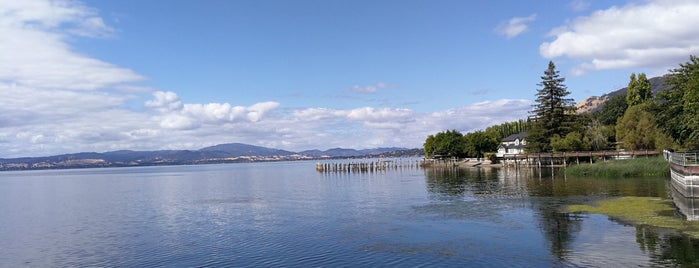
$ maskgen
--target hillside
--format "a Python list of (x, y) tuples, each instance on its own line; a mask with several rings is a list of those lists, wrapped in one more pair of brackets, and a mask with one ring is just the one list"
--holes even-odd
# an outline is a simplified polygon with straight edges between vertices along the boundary
[(310, 150), (299, 152), (301, 154), (311, 156), (317, 158), (324, 158), (347, 157), (352, 157), (370, 155), (377, 155), (389, 152), (403, 150), (406, 148), (400, 148), (392, 147), (390, 148), (380, 148), (359, 150), (351, 149), (337, 148), (329, 149), (324, 151), (316, 150)]
[(292, 155), (297, 153), (288, 151), (257, 146), (239, 143), (231, 143), (227, 144), (221, 144), (200, 149), (197, 151), (208, 152), (221, 152), (226, 153), (229, 157), (250, 156), (259, 156), (263, 157), (276, 156), (287, 156)]
[[(601, 105), (607, 100), (613, 97), (621, 95), (626, 95), (627, 91), (627, 87), (624, 87), (603, 95), (601, 96), (591, 96), (586, 99), (581, 101), (576, 104), (577, 112), (578, 113), (594, 112), (601, 108)], [(666, 76), (661, 76), (659, 77), (654, 77), (649, 79), (651, 86), (651, 91), (654, 96), (659, 92), (671, 88), (667, 85), (665, 85)]]
[(29, 157), (6, 159), (0, 159), (0, 170), (54, 169), (69, 168), (112, 167), (137, 166), (170, 165), (224, 163), (266, 161), (281, 161), (357, 157), (369, 157), (373, 156), (388, 157), (398, 157), (407, 155), (414, 156), (416, 152), (402, 148), (381, 148), (360, 150), (336, 148), (323, 151), (317, 150), (310, 150), (297, 153), (289, 151), (239, 143), (228, 143), (202, 148), (198, 150), (171, 150), (149, 151), (136, 151), (124, 150), (101, 153), (89, 152), (41, 157)]

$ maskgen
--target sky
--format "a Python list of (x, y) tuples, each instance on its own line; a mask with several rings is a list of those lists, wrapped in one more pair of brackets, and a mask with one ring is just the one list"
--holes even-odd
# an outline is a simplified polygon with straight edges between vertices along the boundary
[(649, 77), (665, 74), (699, 52), (699, 0), (558, 0), (536, 1), (500, 0), (492, 1), (428, 0), (231, 0), (172, 1), (100, 0), (0, 0), (0, 158), (127, 150), (197, 149), (217, 144), (238, 142), (293, 151), (313, 149), (397, 147), (421, 148), (426, 136), (451, 129), (465, 133), (480, 130), (492, 125), (526, 118), (549, 60), (554, 62), (575, 102), (591, 96), (598, 96), (625, 86), (631, 73), (645, 72)]

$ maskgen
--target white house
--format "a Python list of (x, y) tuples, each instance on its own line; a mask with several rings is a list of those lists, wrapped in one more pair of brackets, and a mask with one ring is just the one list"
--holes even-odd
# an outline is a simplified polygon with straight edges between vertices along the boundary
[(506, 155), (513, 155), (522, 154), (526, 145), (525, 136), (526, 138), (526, 133), (522, 132), (522, 133), (513, 134), (501, 140), (501, 144), (498, 146), (498, 150), (496, 154), (497, 157), (502, 157)]

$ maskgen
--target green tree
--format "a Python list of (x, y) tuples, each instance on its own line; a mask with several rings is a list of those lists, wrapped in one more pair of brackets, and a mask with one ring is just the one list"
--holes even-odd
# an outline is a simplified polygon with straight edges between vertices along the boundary
[(433, 135), (428, 136), (424, 144), (424, 150), (427, 157), (460, 157), (464, 156), (465, 142), (462, 134), (455, 130), (454, 130), (437, 133), (434, 137)]
[(651, 113), (647, 111), (649, 109), (649, 105), (636, 105), (628, 108), (624, 116), (618, 121), (616, 128), (616, 140), (622, 142), (622, 148), (637, 150), (638, 149), (655, 149), (655, 143), (657, 135), (655, 116)]
[(655, 110), (658, 126), (664, 133), (670, 137), (683, 148), (694, 150), (699, 149), (699, 60), (696, 56), (692, 55), (689, 62), (680, 65), (680, 68), (672, 69), (665, 84), (672, 86), (668, 90), (660, 92), (656, 97), (657, 109)]
[(594, 119), (586, 125), (585, 129), (584, 138), (584, 142), (589, 145), (590, 149), (595, 151), (609, 149), (609, 138), (614, 135), (613, 128), (604, 125), (598, 120)]
[(491, 126), (486, 128), (486, 132), (490, 135), (494, 132), (498, 133), (497, 138), (499, 140), (510, 135), (529, 131), (532, 124), (532, 121), (528, 119), (527, 120), (519, 119), (518, 121), (508, 122), (497, 125)]
[(626, 99), (628, 107), (640, 104), (651, 98), (651, 86), (649, 81), (646, 77), (645, 73), (640, 73), (637, 78), (635, 73), (632, 73), (627, 88), (627, 92)]
[(631, 73), (630, 80), (627, 86), (627, 92), (626, 96), (627, 106), (629, 107), (640, 103), (640, 99), (639, 95), (636, 91), (636, 86), (637, 82), (636, 75), (635, 73)]
[(480, 158), (484, 157), (484, 153), (488, 152), (492, 152), (496, 151), (499, 144), (499, 138), (492, 133), (490, 134), (484, 131), (475, 131), (477, 132), (468, 133), (464, 135), (465, 145), (465, 155), (469, 157), (476, 157)]
[(650, 82), (647, 78), (645, 73), (640, 73), (638, 77), (636, 88), (636, 90), (640, 98), (641, 102), (642, 103), (648, 100), (652, 100), (652, 90)]
[(569, 132), (565, 137), (561, 137), (557, 135), (554, 135), (551, 140), (551, 146), (554, 152), (559, 152), (580, 151), (589, 149), (589, 145), (584, 140), (581, 133), (577, 132)]
[(615, 125), (618, 119), (623, 116), (628, 106), (628, 104), (626, 100), (626, 96), (622, 95), (618, 95), (610, 98), (603, 103), (599, 111), (594, 112), (594, 117), (596, 117), (599, 122), (604, 125)]
[(537, 85), (543, 88), (537, 90), (536, 97), (536, 104), (531, 112), (531, 117), (534, 122), (529, 131), (527, 137), (527, 150), (531, 152), (546, 152), (551, 151), (551, 138), (555, 135), (562, 137), (571, 132), (574, 124), (575, 108), (573, 100), (567, 97), (570, 93), (564, 84), (565, 78), (561, 77), (555, 67), (554, 63), (550, 61), (547, 69), (541, 79), (543, 80)]
[(426, 157), (429, 158), (433, 157), (433, 156), (435, 149), (435, 136), (433, 135), (429, 135), (426, 139), (425, 143), (423, 144), (424, 150), (423, 148)]

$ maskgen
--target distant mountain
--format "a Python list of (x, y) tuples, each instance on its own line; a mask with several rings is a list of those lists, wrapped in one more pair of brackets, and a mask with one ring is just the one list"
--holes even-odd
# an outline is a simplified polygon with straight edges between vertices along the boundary
[(367, 154), (368, 157), (379, 158), (390, 158), (411, 157), (423, 157), (424, 155), (424, 150), (422, 149), (417, 148), (413, 149), (404, 149), (386, 152), (376, 154), (368, 155)]
[(391, 147), (388, 147), (384, 148), (366, 149), (358, 151), (363, 155), (374, 155), (386, 153), (396, 151), (406, 150), (406, 148)]
[(197, 150), (171, 150), (149, 151), (136, 151), (124, 150), (101, 153), (89, 152), (41, 157), (30, 157), (7, 159), (0, 159), (0, 170), (52, 169), (69, 168), (140, 166), (196, 164), (268, 161), (302, 160), (324, 158), (353, 157), (371, 156), (376, 157), (391, 157), (414, 156), (416, 152), (406, 151), (402, 148), (381, 148), (360, 150), (336, 148), (324, 151), (316, 150), (303, 151), (299, 153), (239, 143), (230, 143), (207, 147)]
[[(578, 113), (593, 112), (599, 110), (604, 102), (613, 97), (627, 94), (627, 87), (624, 87), (603, 95), (601, 96), (591, 96), (584, 100), (577, 103), (576, 105)], [(670, 86), (664, 84), (668, 76), (661, 76), (659, 77), (654, 77), (649, 79), (651, 86), (651, 91), (654, 96), (659, 92), (670, 88)]]
[(173, 164), (192, 164), (210, 159), (220, 159), (229, 157), (225, 154), (220, 152), (204, 152), (184, 150), (139, 151), (133, 151), (124, 150), (101, 153), (89, 152), (41, 157), (31, 157), (7, 159), (0, 159), (0, 170), (7, 169), (57, 168), (86, 167), (115, 166), (129, 166), (150, 165)]
[(237, 143), (231, 143), (227, 144), (221, 144), (200, 149), (197, 151), (210, 152), (215, 152), (215, 151), (227, 153), (230, 157), (249, 156), (260, 156), (264, 157), (275, 156), (287, 156), (296, 154), (296, 153), (288, 151), (257, 146), (247, 144)]
[(405, 150), (405, 148), (400, 148), (392, 147), (390, 148), (381, 148), (358, 150), (353, 149), (335, 148), (329, 149), (324, 151), (316, 150), (312, 150), (302, 151), (298, 153), (316, 158), (326, 158), (349, 157), (353, 157), (369, 155), (375, 155), (393, 151)]

